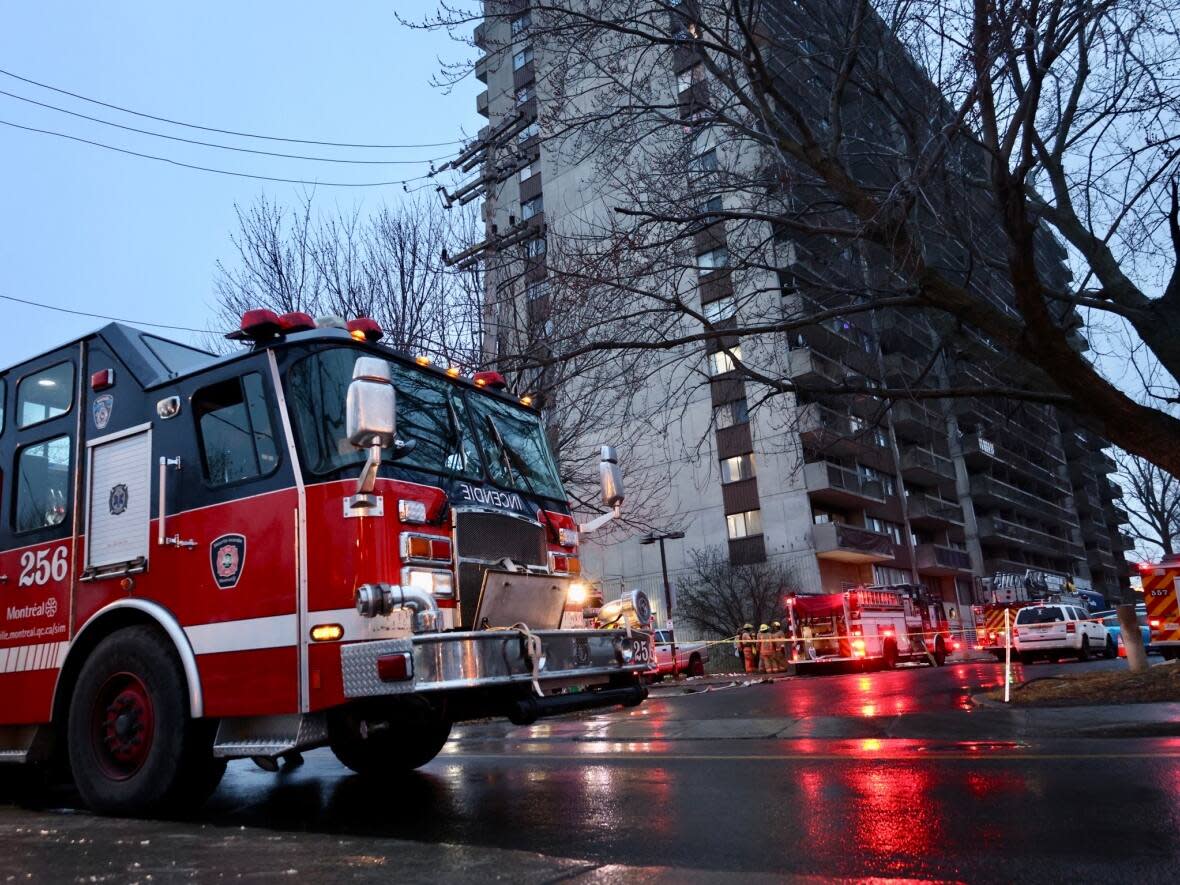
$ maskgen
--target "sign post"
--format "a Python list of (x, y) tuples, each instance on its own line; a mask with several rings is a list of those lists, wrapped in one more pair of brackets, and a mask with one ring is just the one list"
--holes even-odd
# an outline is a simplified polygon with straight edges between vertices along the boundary
[(1009, 704), (1010, 700), (1011, 672), (1011, 609), (1006, 608), (1004, 612), (1005, 630), (1005, 671), (1004, 694), (1004, 702)]

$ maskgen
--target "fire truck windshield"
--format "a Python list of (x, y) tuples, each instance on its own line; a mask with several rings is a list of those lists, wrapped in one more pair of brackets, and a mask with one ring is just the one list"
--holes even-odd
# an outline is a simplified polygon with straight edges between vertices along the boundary
[[(489, 394), (464, 390), (456, 384), (413, 367), (389, 361), (397, 396), (397, 432), (400, 439), (416, 442), (414, 447), (396, 461), (399, 465), (461, 479), (484, 480), (485, 476), (497, 485), (560, 499), (565, 498), (541, 426), (535, 415), (494, 400)], [(296, 362), (288, 372), (287, 397), (304, 467), (313, 474), (324, 475), (359, 466), (367, 455), (349, 443), (345, 431), (345, 406), (347, 391), (358, 349), (341, 347), (318, 351)], [(493, 419), (505, 446), (513, 451), (508, 465), (486, 422)]]

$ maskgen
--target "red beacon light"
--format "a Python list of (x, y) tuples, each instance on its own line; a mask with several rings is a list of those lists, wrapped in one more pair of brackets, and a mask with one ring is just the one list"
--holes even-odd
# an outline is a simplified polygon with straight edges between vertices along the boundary
[(352, 337), (357, 340), (375, 343), (383, 337), (383, 331), (376, 321), (367, 317), (358, 317), (347, 322), (346, 327)]
[(507, 382), (501, 373), (494, 371), (476, 372), (473, 376), (473, 383), (478, 387), (485, 387), (497, 390), (505, 390), (507, 387)]
[(282, 331), (287, 333), (313, 330), (317, 328), (315, 321), (310, 315), (304, 312), (296, 311), (281, 314), (278, 318), (278, 322)]
[(277, 314), (270, 310), (262, 308), (248, 310), (242, 316), (239, 329), (226, 335), (227, 339), (240, 341), (247, 340), (258, 342), (270, 339), (281, 333), (283, 329)]

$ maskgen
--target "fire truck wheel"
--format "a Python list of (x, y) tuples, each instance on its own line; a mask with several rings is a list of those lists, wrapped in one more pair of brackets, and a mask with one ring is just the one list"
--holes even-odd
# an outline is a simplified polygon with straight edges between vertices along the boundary
[(945, 644), (940, 635), (936, 641), (934, 653), (934, 663), (936, 667), (941, 667), (945, 664), (947, 655)]
[(898, 650), (895, 643), (888, 641), (884, 643), (882, 651), (882, 667), (889, 670), (894, 669), (897, 663), (898, 657)]
[(441, 751), (450, 734), (452, 722), (424, 704), (415, 707), (386, 710), (372, 709), (361, 712), (351, 712), (329, 720), (330, 747), (339, 761), (357, 774), (376, 777), (394, 775), (418, 768), (428, 763)]
[(82, 668), (73, 692), (67, 728), (69, 760), (79, 792), (92, 810), (104, 814), (148, 814), (192, 807), (207, 798), (219, 781), (226, 764), (212, 757), (213, 722), (190, 720), (187, 708), (187, 690), (183, 673), (170, 644), (151, 627), (137, 626), (120, 630), (100, 642)]

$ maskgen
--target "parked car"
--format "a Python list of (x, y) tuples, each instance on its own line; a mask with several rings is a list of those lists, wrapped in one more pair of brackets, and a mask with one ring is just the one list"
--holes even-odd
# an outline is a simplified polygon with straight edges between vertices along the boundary
[(676, 673), (682, 673), (692, 676), (704, 676), (704, 665), (709, 659), (708, 645), (703, 642), (676, 642), (676, 666), (673, 668), (672, 653), (673, 630), (655, 630), (655, 643), (656, 665), (646, 675), (657, 680)]
[(1054, 659), (1065, 656), (1075, 656), (1081, 661), (1089, 660), (1092, 655), (1101, 653), (1108, 658), (1113, 658), (1117, 651), (1117, 642), (1108, 636), (1105, 626), (1076, 606), (1056, 603), (1025, 606), (1017, 612), (1013, 635), (1015, 649), (1022, 663), (1029, 663), (1037, 657), (1047, 657)]
[[(1121, 627), (1116, 611), (1108, 610), (1095, 613), (1093, 617), (1100, 620), (1107, 632), (1108, 637), (1112, 638), (1116, 644), (1119, 656), (1125, 657), (1126, 653), (1121, 634)], [(1144, 649), (1147, 654), (1151, 654), (1152, 650), (1150, 646), (1150, 630), (1147, 623), (1146, 604), (1138, 604), (1136, 608), (1136, 615), (1142, 637)]]

